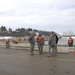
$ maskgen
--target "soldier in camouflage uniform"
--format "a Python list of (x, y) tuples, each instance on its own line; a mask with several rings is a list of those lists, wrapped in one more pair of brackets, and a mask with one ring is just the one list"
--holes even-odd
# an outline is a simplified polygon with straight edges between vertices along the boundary
[(30, 51), (30, 55), (34, 55), (33, 50), (34, 52), (35, 41), (35, 37), (34, 39), (35, 35), (36, 34), (32, 33), (28, 40), (30, 44), (31, 50)]
[(56, 36), (54, 32), (52, 32), (49, 39), (49, 52), (48, 56), (50, 57), (51, 51), (52, 48), (52, 56), (54, 57), (55, 56), (57, 51), (56, 52), (57, 48), (56, 50), (57, 46), (56, 48), (57, 45), (56, 40), (57, 40)]
[(10, 39), (6, 39), (6, 48), (9, 48), (10, 47), (10, 43), (9, 45), (10, 42)]

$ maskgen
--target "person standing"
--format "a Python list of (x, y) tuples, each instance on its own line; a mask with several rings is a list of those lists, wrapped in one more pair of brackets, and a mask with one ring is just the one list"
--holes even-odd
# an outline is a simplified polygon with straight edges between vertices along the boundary
[(43, 52), (43, 51), (44, 39), (42, 35), (41, 34), (40, 32), (39, 35), (37, 37), (37, 42), (39, 50), (39, 53), (42, 54)]
[(9, 42), (10, 44), (10, 39), (8, 39), (10, 38), (6, 39), (6, 48), (9, 48), (10, 46)]
[(29, 38), (28, 40), (30, 44), (31, 50), (30, 51), (30, 55), (34, 55), (33, 50), (34, 52), (35, 40), (34, 36), (35, 37), (34, 31)]
[(73, 39), (71, 37), (68, 39), (68, 43), (69, 47), (73, 46)]
[(57, 44), (59, 39), (57, 35), (55, 33), (56, 39), (56, 55), (57, 53)]
[(52, 32), (49, 39), (49, 52), (48, 57), (50, 57), (51, 55), (50, 56), (51, 52), (51, 48), (52, 49), (52, 57), (54, 57), (56, 55), (56, 51), (57, 47), (56, 48), (57, 45), (56, 40), (56, 36), (54, 32)]

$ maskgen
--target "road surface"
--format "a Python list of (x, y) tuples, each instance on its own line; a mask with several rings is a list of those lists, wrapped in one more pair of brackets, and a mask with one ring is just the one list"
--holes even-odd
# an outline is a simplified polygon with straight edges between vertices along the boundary
[(38, 51), (34, 51), (35, 55), (31, 56), (29, 50), (28, 51), (23, 49), (24, 50), (16, 49), (10, 49), (0, 48), (0, 75), (75, 75), (75, 57), (73, 53), (65, 54), (58, 54), (58, 56), (54, 57), (47, 57), (47, 53), (42, 54), (40, 55)]

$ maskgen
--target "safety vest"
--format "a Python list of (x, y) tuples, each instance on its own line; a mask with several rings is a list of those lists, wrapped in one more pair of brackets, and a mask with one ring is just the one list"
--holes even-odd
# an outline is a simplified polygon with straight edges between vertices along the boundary
[(67, 41), (70, 43), (72, 43), (72, 39), (71, 38)]
[(43, 37), (42, 36), (38, 36), (37, 39), (38, 42), (42, 42), (43, 41)]

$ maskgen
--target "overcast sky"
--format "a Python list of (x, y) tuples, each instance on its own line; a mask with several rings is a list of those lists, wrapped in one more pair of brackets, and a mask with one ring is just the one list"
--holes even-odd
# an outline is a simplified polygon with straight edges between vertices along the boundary
[(41, 30), (50, 31), (54, 31), (60, 34), (61, 34), (66, 31), (71, 31), (75, 32), (75, 0), (0, 0), (0, 26), (2, 26), (2, 25), (7, 27), (8, 29), (9, 27), (15, 30), (17, 28), (31, 28)]

